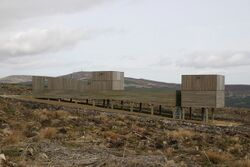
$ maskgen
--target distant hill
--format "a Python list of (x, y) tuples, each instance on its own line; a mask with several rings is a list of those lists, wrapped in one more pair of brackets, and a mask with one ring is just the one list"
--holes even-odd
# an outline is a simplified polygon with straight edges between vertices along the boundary
[[(140, 79), (125, 77), (125, 87), (140, 88), (164, 88), (175, 89), (179, 89), (181, 85), (173, 83), (168, 83), (153, 81), (152, 80)], [(0, 79), (0, 83), (31, 83), (32, 79), (32, 76), (20, 75), (13, 75), (11, 76), (10, 76), (3, 78)], [(79, 71), (81, 72), (77, 72), (65, 75), (59, 76), (60, 77), (71, 78), (81, 80), (87, 79), (91, 77), (91, 72), (87, 72)]]
[(180, 89), (180, 84), (172, 83), (168, 83), (155, 81), (144, 79), (137, 79), (133, 78), (125, 77), (125, 87), (129, 87), (142, 88), (163, 88), (176, 89)]
[(28, 75), (10, 75), (12, 76), (8, 76), (0, 79), (0, 83), (11, 83), (13, 84), (18, 83), (22, 83), (31, 82), (32, 80), (32, 76)]
[[(159, 91), (163, 91), (171, 89), (172, 90), (176, 90), (180, 89), (180, 84), (172, 83), (159, 82), (145, 79), (139, 79), (127, 77), (125, 77), (125, 88), (128, 90), (134, 89), (136, 91), (153, 91), (151, 92)], [(225, 94), (226, 95), (225, 102), (227, 107), (239, 107), (250, 108), (250, 85), (226, 85), (226, 89)], [(30, 86), (32, 81), (32, 76), (26, 75), (13, 75), (0, 79), (0, 83), (22, 84), (23, 85)], [(65, 75), (59, 76), (57, 77), (74, 78), (72, 79), (84, 80), (90, 78), (91, 78), (91, 72), (79, 71), (81, 72), (77, 72)]]
[[(180, 84), (172, 83), (168, 83), (155, 81), (144, 79), (139, 79), (127, 77), (125, 77), (125, 87), (134, 88), (161, 88), (176, 89), (180, 89)], [(242, 95), (250, 95), (250, 85), (226, 85), (226, 94), (229, 96), (233, 94)], [(0, 79), (0, 83), (30, 83), (32, 80), (32, 76), (26, 75), (14, 75), (10, 76)], [(81, 72), (75, 72), (70, 74), (59, 76), (60, 77), (72, 78), (76, 79), (81, 80), (87, 79), (91, 77), (91, 72), (79, 71)]]

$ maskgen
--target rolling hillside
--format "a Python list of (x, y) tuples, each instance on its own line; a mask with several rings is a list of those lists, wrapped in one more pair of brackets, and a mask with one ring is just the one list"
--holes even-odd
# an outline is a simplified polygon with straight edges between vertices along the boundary
[[(163, 91), (171, 89), (177, 90), (180, 89), (180, 84), (170, 83), (159, 82), (145, 79), (139, 79), (127, 77), (125, 77), (125, 88), (128, 90), (134, 90), (137, 92), (142, 92), (146, 91), (155, 92)], [(225, 101), (227, 107), (241, 107), (250, 108), (250, 85), (226, 85), (226, 94), (225, 92), (226, 97)], [(23, 75), (13, 75), (0, 79), (0, 83), (20, 84), (31, 85), (32, 77), (33, 76)], [(77, 72), (61, 76), (58, 77), (62, 77), (71, 78), (82, 80), (87, 79), (91, 77), (91, 73), (90, 72), (86, 72), (80, 71), (81, 72)]]
[[(135, 78), (125, 77), (125, 87), (136, 88), (163, 88), (176, 89), (180, 89), (180, 84), (174, 83), (169, 83), (161, 82), (145, 79), (139, 79)], [(234, 94), (245, 96), (250, 95), (250, 85), (226, 85), (226, 92), (228, 96), (233, 95), (230, 93), (234, 92)], [(21, 83), (30, 83), (32, 80), (32, 76), (26, 75), (12, 75), (0, 79), (0, 83), (10, 83), (14, 84)], [(58, 77), (72, 78), (82, 80), (87, 79), (91, 77), (91, 72), (87, 72), (79, 71), (81, 72), (76, 72), (69, 74), (60, 76)]]
[[(137, 79), (133, 78), (125, 77), (125, 87), (140, 88), (162, 88), (175, 89), (179, 89), (180, 87), (180, 85), (179, 84), (171, 83), (167, 83), (154, 81), (150, 80), (142, 79)], [(32, 76), (24, 75), (14, 75), (10, 76), (3, 78), (0, 79), (0, 83), (10, 83), (14, 84), (21, 83), (30, 83), (32, 80)], [(89, 72), (74, 72), (76, 73), (66, 74), (68, 75), (58, 76), (61, 77), (70, 78), (82, 80), (87, 79), (91, 77), (91, 73)]]

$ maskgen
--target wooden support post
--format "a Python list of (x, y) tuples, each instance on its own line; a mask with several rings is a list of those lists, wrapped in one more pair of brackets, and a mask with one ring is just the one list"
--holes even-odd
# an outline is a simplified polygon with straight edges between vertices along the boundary
[(86, 103), (88, 106), (89, 102), (89, 99), (86, 99)]
[(192, 107), (189, 107), (189, 118), (192, 119)]
[(95, 100), (93, 98), (92, 103), (92, 105), (95, 106)]
[(113, 109), (114, 107), (113, 106), (113, 102), (114, 101), (110, 100), (110, 108)]
[(172, 108), (172, 116), (174, 120), (176, 117), (176, 108)]
[(206, 123), (207, 121), (208, 123), (208, 108), (202, 108), (202, 121)]
[(185, 120), (185, 108), (182, 108), (182, 119)]
[(103, 107), (105, 107), (105, 104), (106, 100), (104, 98), (103, 100)]
[(122, 99), (121, 101), (121, 109), (123, 110), (124, 105), (124, 101)]
[(152, 104), (150, 104), (151, 115), (154, 115), (154, 105)]
[(111, 100), (107, 99), (107, 108), (110, 108), (110, 101)]
[(202, 120), (204, 123), (205, 119), (205, 108), (202, 108), (201, 113), (202, 111), (201, 115), (202, 113), (201, 117), (202, 115)]
[(142, 103), (139, 103), (139, 112), (143, 111), (142, 110)]
[(130, 106), (130, 112), (133, 112), (133, 105), (134, 105), (131, 101)]
[(159, 113), (161, 116), (162, 112), (162, 107), (163, 106), (159, 105)]
[(214, 120), (214, 115), (215, 109), (213, 107), (211, 110), (211, 117), (212, 123)]
[(178, 119), (181, 119), (182, 117), (182, 109), (183, 108), (179, 107), (177, 109), (179, 116), (178, 114)]
[(205, 110), (205, 122), (208, 122), (209, 118), (208, 115), (209, 111), (208, 113), (209, 109), (207, 107)]
[(70, 100), (71, 103), (73, 101), (71, 97)]

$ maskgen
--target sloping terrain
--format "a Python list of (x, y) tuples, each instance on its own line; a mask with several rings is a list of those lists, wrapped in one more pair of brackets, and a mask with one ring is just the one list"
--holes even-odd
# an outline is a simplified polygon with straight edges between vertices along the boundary
[(32, 102), (6, 98), (0, 98), (0, 153), (6, 160), (2, 160), (2, 166), (18, 166), (22, 167), (31, 166), (99, 166), (107, 167), (126, 166), (153, 166), (225, 166), (246, 167), (250, 165), (250, 125), (230, 126), (203, 125), (199, 123), (171, 120), (163, 118), (137, 115), (124, 114), (104, 111), (96, 108), (85, 108), (69, 107)]

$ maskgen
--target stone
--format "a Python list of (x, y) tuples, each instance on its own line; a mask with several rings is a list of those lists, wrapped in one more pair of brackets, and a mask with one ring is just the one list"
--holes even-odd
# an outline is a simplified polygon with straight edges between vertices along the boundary
[(6, 162), (6, 158), (4, 154), (0, 154), (0, 167), (4, 166), (4, 165)]
[(0, 163), (2, 161), (6, 161), (6, 158), (4, 154), (0, 154)]
[(39, 157), (44, 160), (47, 160), (48, 158), (48, 156), (44, 153), (39, 153)]
[(32, 157), (34, 154), (34, 149), (32, 148), (28, 148), (27, 151), (27, 155)]

